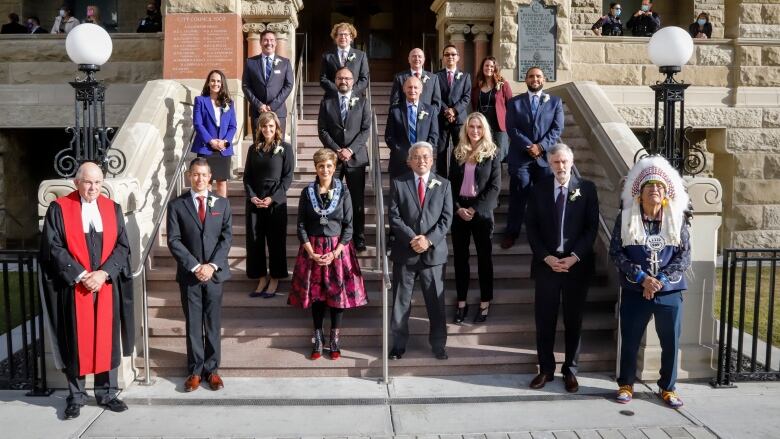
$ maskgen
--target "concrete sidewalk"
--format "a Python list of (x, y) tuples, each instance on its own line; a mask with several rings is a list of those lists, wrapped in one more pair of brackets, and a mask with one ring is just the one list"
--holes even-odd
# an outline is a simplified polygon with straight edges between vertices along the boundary
[(160, 379), (151, 387), (135, 385), (120, 395), (131, 406), (129, 411), (119, 414), (105, 411), (93, 405), (83, 408), (81, 418), (62, 421), (66, 394), (62, 390), (47, 398), (27, 398), (22, 391), (0, 391), (0, 436), (10, 438), (276, 438), (320, 437), (531, 438), (776, 438), (780, 429), (780, 384), (745, 383), (734, 389), (713, 389), (705, 384), (681, 384), (678, 390), (687, 405), (680, 411), (669, 409), (652, 393), (651, 386), (636, 386), (635, 401), (625, 406), (612, 401), (616, 386), (608, 376), (587, 374), (580, 377), (580, 392), (574, 395), (567, 394), (559, 377), (540, 391), (527, 389), (532, 375), (502, 375), (435, 377), (397, 377), (388, 386), (371, 379), (349, 378), (225, 378), (225, 390), (213, 393), (206, 386), (193, 393), (182, 393), (182, 379)]

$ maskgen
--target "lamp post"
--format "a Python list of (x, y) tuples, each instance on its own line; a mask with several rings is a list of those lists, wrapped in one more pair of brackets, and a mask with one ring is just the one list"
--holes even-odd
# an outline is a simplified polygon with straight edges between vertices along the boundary
[(125, 166), (125, 156), (120, 150), (110, 149), (109, 135), (114, 129), (105, 127), (105, 109), (104, 105), (105, 89), (103, 82), (95, 79), (95, 74), (110, 57), (112, 52), (112, 42), (108, 33), (101, 27), (94, 24), (87, 23), (76, 26), (68, 35), (65, 44), (68, 57), (78, 66), (78, 70), (86, 75), (82, 78), (77, 78), (69, 84), (75, 89), (75, 125), (65, 129), (72, 135), (70, 146), (58, 152), (54, 160), (55, 171), (61, 176), (67, 178), (74, 176), (80, 164), (89, 161), (97, 163), (106, 173), (117, 174), (123, 171)]
[[(647, 47), (650, 60), (658, 67), (660, 72), (666, 76), (665, 80), (656, 82), (651, 88), (655, 93), (655, 121), (649, 144), (645, 149), (648, 154), (664, 156), (681, 175), (694, 175), (700, 173), (706, 165), (706, 158), (702, 150), (691, 145), (685, 134), (693, 128), (684, 126), (684, 108), (685, 90), (691, 85), (674, 79), (674, 75), (682, 70), (682, 66), (691, 58), (694, 48), (693, 41), (688, 32), (678, 27), (664, 27), (652, 36)], [(679, 102), (679, 126), (676, 126), (676, 107)]]

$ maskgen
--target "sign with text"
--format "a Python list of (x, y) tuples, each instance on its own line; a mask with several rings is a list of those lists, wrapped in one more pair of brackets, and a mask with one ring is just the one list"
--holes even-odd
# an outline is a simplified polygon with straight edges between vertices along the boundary
[(556, 81), (556, 54), (557, 24), (556, 20), (557, 12), (557, 6), (545, 6), (541, 0), (534, 0), (530, 5), (519, 7), (518, 12), (518, 46), (517, 51), (518, 57), (517, 68), (519, 81), (524, 81), (526, 72), (530, 67), (537, 66), (541, 68), (547, 81)]
[(240, 78), (242, 73), (243, 59), (243, 44), (241, 38), (241, 23), (239, 14), (194, 14), (170, 14), (165, 16), (164, 57), (163, 75), (164, 79), (205, 79), (208, 72), (214, 69), (222, 70), (227, 78)]

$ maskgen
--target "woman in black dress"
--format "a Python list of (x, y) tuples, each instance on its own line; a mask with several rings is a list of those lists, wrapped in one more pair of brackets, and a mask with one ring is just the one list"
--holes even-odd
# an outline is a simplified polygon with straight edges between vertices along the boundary
[(512, 97), (512, 92), (508, 82), (504, 80), (499, 71), (499, 67), (496, 58), (491, 55), (482, 60), (481, 67), (476, 76), (472, 90), (471, 101), (473, 110), (482, 113), (487, 120), (495, 143), (499, 149), (498, 160), (503, 161), (508, 154), (509, 140), (505, 127), (506, 109), (506, 104)]
[[(243, 180), (246, 193), (246, 225), (247, 277), (260, 280), (250, 297), (274, 298), (278, 285), (278, 280), (288, 277), (286, 254), (287, 218), (287, 202), (286, 193), (292, 183), (295, 158), (291, 145), (282, 141), (280, 121), (274, 112), (265, 112), (259, 116), (257, 130), (262, 134), (257, 137), (257, 143), (250, 147), (246, 159)], [(266, 244), (268, 248), (268, 264), (266, 260)], [(270, 266), (270, 277), (268, 270)]]

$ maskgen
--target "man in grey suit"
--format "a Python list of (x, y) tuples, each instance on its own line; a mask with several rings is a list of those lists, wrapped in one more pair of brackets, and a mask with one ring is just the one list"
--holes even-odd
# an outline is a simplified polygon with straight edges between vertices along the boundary
[(431, 172), (434, 156), (432, 144), (425, 142), (417, 142), (409, 149), (407, 162), (412, 171), (391, 181), (391, 196), (389, 212), (390, 227), (395, 239), (391, 248), (393, 267), (392, 285), (394, 302), (392, 320), (393, 346), (388, 358), (392, 360), (400, 359), (404, 354), (409, 335), (408, 322), (415, 279), (419, 277), (429, 320), (429, 342), (435, 357), (440, 360), (446, 360), (448, 356), (445, 349), (447, 339), (444, 294), (444, 265), (447, 261), (448, 251), (446, 236), (453, 220), (453, 200), (449, 181)]
[(188, 376), (185, 382), (185, 391), (190, 392), (198, 388), (203, 377), (212, 390), (219, 390), (225, 385), (217, 372), (220, 361), (220, 344), (222, 285), (230, 276), (230, 268), (228, 264), (228, 254), (232, 240), (231, 224), (232, 220), (231, 208), (227, 199), (215, 196), (207, 190), (212, 177), (210, 168), (205, 158), (197, 158), (191, 161), (188, 173), (192, 189), (169, 203), (167, 211), (167, 240), (168, 246), (177, 263), (176, 280), (180, 286), (181, 300), (186, 322)]
[(293, 69), (290, 63), (289, 59), (276, 55), (276, 35), (273, 31), (267, 30), (261, 33), (261, 40), (262, 54), (247, 58), (242, 78), (242, 88), (246, 97), (250, 104), (250, 111), (254, 138), (257, 133), (257, 121), (261, 113), (271, 111), (275, 113), (279, 119), (283, 138), (285, 133), (287, 111), (286, 100), (292, 91), (294, 79)]
[(358, 251), (366, 250), (364, 227), (365, 220), (364, 203), (365, 171), (369, 161), (367, 148), (367, 144), (371, 123), (370, 107), (367, 100), (353, 90), (354, 79), (351, 70), (346, 66), (336, 70), (335, 77), (338, 93), (334, 96), (326, 97), (321, 100), (318, 118), (318, 133), (323, 146), (336, 152), (339, 163), (338, 176), (345, 178), (351, 195), (354, 224), (353, 240)]

